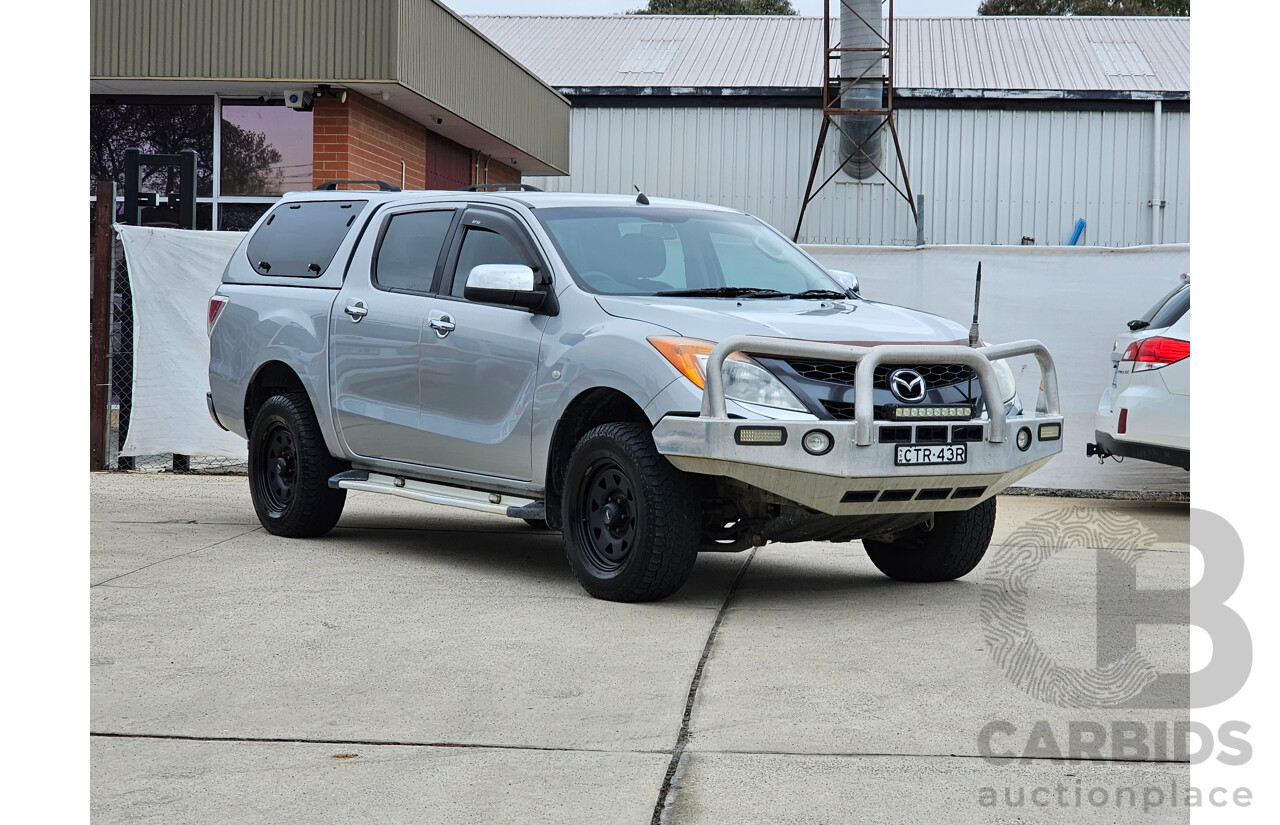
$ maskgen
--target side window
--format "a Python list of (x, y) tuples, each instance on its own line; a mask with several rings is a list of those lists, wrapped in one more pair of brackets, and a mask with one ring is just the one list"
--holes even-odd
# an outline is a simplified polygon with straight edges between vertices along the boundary
[(421, 292), (430, 291), (438, 260), (454, 215), (453, 210), (437, 210), (397, 214), (390, 219), (378, 248), (374, 273), (374, 283), (382, 289)]
[(494, 230), (473, 226), (466, 229), (459, 254), (451, 289), (451, 294), (456, 297), (463, 297), (467, 278), (473, 267), (485, 264), (529, 264), (526, 259), (504, 235)]
[(1159, 329), (1171, 326), (1175, 323), (1189, 310), (1190, 300), (1190, 293), (1189, 288), (1185, 288), (1166, 302), (1152, 318), (1148, 328)]
[(285, 277), (319, 277), (329, 265), (355, 219), (365, 206), (365, 201), (303, 201), (282, 204), (274, 209), (249, 241), (247, 252), (251, 265), (260, 275)]

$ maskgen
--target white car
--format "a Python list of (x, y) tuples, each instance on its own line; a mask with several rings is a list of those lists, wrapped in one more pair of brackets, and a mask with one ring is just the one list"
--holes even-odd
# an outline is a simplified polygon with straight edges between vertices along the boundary
[(1114, 368), (1112, 382), (1101, 398), (1095, 418), (1095, 443), (1087, 445), (1087, 455), (1126, 457), (1190, 469), (1190, 282), (1184, 277), (1183, 282), (1154, 305), (1142, 318), (1129, 322), (1129, 332), (1118, 338), (1111, 355)]

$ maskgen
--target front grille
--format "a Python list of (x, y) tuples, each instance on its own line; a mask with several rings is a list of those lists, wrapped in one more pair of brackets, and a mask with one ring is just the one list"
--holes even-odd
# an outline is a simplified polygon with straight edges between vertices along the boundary
[(833, 401), (824, 399), (822, 403), (827, 412), (836, 420), (855, 420), (854, 404), (850, 402)]
[(813, 380), (850, 386), (854, 386), (856, 373), (856, 362), (849, 362), (827, 361), (803, 359), (791, 359), (786, 362), (801, 376)]
[[(928, 387), (949, 386), (976, 380), (976, 371), (966, 364), (894, 365), (882, 365), (875, 368), (874, 386), (881, 389), (888, 389), (888, 377), (895, 369), (908, 368), (920, 373)], [(786, 361), (796, 373), (807, 379), (854, 387), (857, 368), (856, 363), (805, 359), (790, 359)]]
[[(904, 367), (919, 373), (923, 377), (927, 387), (949, 386), (970, 381), (976, 379), (976, 372), (972, 367), (962, 364), (932, 364), (909, 366)], [(888, 388), (888, 376), (895, 370), (905, 368), (901, 365), (881, 365), (876, 367), (874, 384), (878, 387)]]

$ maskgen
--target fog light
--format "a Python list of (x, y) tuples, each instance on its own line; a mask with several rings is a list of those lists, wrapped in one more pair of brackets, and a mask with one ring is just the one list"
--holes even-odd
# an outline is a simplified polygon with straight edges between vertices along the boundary
[(1042, 441), (1049, 441), (1058, 440), (1061, 435), (1061, 424), (1040, 424), (1038, 431), (1038, 438)]
[(1016, 443), (1019, 450), (1024, 451), (1028, 450), (1032, 441), (1032, 435), (1029, 428), (1023, 427), (1018, 432), (1016, 436)]
[(812, 430), (805, 434), (802, 443), (805, 450), (812, 455), (822, 455), (827, 453), (833, 448), (833, 440), (830, 434), (822, 430)]
[(749, 445), (785, 445), (787, 432), (783, 427), (738, 427), (735, 432), (735, 440), (738, 444)]

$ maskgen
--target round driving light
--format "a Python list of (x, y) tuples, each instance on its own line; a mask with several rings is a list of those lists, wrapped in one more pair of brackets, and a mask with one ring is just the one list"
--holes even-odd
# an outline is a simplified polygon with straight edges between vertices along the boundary
[(805, 434), (802, 441), (803, 446), (806, 451), (813, 455), (821, 455), (825, 454), (831, 450), (833, 446), (833, 440), (831, 435), (825, 431), (821, 430), (812, 430)]
[(1032, 437), (1031, 431), (1028, 428), (1024, 427), (1018, 431), (1016, 438), (1016, 443), (1019, 450), (1023, 451), (1027, 451), (1031, 445)]

